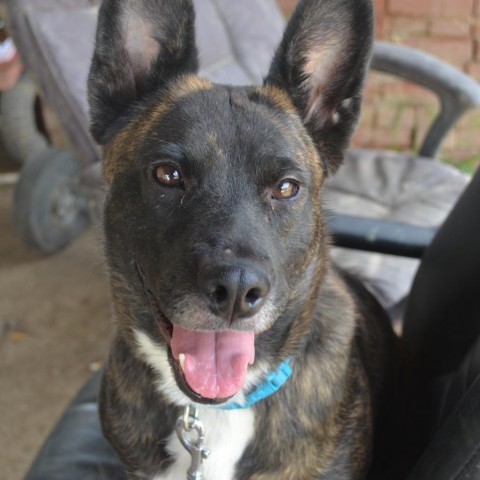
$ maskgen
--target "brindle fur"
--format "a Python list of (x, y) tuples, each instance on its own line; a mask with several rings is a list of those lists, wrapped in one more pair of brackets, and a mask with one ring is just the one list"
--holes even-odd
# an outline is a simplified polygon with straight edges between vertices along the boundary
[[(104, 433), (122, 459), (132, 479), (151, 478), (173, 462), (164, 447), (181, 410), (158, 391), (162, 380), (140, 357), (133, 330), (142, 330), (159, 344), (166, 345), (152, 312), (151, 295), (156, 298), (167, 318), (192, 329), (257, 328), (256, 361), (273, 369), (284, 358), (293, 357), (293, 377), (274, 395), (255, 405), (255, 435), (236, 467), (236, 480), (365, 479), (372, 455), (372, 445), (392, 388), (394, 337), (385, 314), (364, 288), (337, 270), (328, 258), (329, 238), (319, 197), (324, 178), (339, 167), (359, 115), (362, 86), (372, 45), (372, 8), (370, 0), (303, 0), (292, 17), (263, 87), (235, 87), (216, 85), (195, 76), (198, 66), (194, 35), (194, 11), (190, 0), (104, 0), (100, 13), (95, 51), (88, 83), (93, 135), (104, 151), (104, 173), (110, 185), (105, 207), (106, 253), (110, 269), (116, 329), (101, 391), (101, 414)], [(206, 326), (201, 317), (184, 313), (184, 297), (197, 294), (197, 264), (221, 261), (228, 249), (235, 259), (252, 259), (270, 274), (275, 308), (261, 326), (250, 326), (247, 319), (210, 319)], [(152, 179), (152, 167), (159, 158), (181, 163), (191, 183), (184, 191), (160, 187)], [(294, 201), (275, 204), (265, 192), (282, 178), (279, 170), (300, 172), (302, 190)]]

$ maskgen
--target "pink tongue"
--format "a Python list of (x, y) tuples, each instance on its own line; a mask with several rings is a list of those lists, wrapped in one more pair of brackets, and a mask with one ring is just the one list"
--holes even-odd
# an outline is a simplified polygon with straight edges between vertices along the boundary
[(202, 332), (187, 330), (174, 325), (171, 343), (172, 352), (175, 359), (178, 360), (180, 354), (185, 354), (184, 374), (189, 387), (204, 398), (214, 399), (230, 397), (239, 391), (244, 385), (248, 364), (254, 363), (254, 333), (233, 331), (211, 332)]

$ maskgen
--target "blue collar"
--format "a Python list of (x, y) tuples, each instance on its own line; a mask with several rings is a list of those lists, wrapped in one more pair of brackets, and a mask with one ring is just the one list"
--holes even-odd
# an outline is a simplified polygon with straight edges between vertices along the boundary
[(241, 404), (235, 403), (227, 404), (218, 408), (225, 410), (245, 409), (266, 398), (273, 394), (281, 388), (290, 377), (292, 375), (291, 358), (288, 359), (283, 361), (276, 370), (268, 375), (264, 382), (259, 385), (254, 391), (247, 395), (245, 403)]

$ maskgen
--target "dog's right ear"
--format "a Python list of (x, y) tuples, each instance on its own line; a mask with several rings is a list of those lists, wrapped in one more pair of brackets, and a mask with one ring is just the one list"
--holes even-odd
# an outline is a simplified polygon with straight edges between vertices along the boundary
[(287, 26), (284, 36), (275, 56), (265, 83), (282, 89), (289, 94), (314, 142), (321, 153), (324, 168), (327, 173), (335, 171), (340, 165), (359, 116), (363, 84), (371, 53), (373, 38), (373, 9), (372, 0), (301, 0)]
[(198, 72), (197, 52), (195, 43), (194, 12), (192, 0), (104, 0), (100, 8), (97, 28), (95, 48), (88, 80), (88, 98), (90, 107), (91, 131), (94, 138), (99, 144), (105, 144), (126, 122), (130, 108), (145, 96), (163, 86), (177, 75)]

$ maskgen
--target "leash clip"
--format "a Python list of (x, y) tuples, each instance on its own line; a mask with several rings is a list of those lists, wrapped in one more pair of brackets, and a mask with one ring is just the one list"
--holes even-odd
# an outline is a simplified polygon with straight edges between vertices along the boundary
[(191, 456), (191, 462), (190, 467), (187, 472), (187, 480), (203, 480), (202, 462), (209, 457), (210, 452), (204, 442), (205, 431), (203, 425), (198, 416), (198, 407), (187, 406), (184, 411), (183, 415), (178, 418), (176, 424), (176, 433), (184, 448), (188, 451)]

